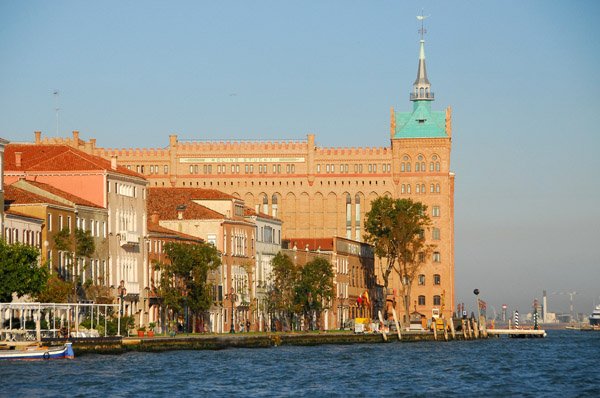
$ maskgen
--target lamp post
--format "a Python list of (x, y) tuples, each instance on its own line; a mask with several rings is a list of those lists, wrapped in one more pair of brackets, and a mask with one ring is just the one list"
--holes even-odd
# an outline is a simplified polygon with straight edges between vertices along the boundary
[(309, 330), (313, 330), (312, 325), (312, 307), (313, 301), (312, 294), (310, 291), (308, 295), (309, 314)]
[(479, 322), (480, 316), (480, 309), (478, 296), (480, 292), (479, 289), (474, 289), (473, 293), (474, 293), (477, 299), (476, 302), (477, 306), (478, 314), (477, 322)]
[(237, 297), (237, 296), (234, 291), (234, 288), (231, 288), (231, 292), (227, 295), (226, 294), (227, 298), (231, 301), (231, 325), (229, 333), (235, 333), (234, 322), (234, 302), (236, 301)]
[(275, 312), (275, 306), (276, 296), (274, 291), (273, 290), (271, 297), (271, 331), (274, 332), (276, 331), (275, 318), (274, 314)]
[(121, 279), (120, 284), (117, 290), (121, 301), (121, 307), (120, 312), (122, 318), (123, 315), (123, 305), (124, 297), (126, 294), (126, 289), (124, 285), (125, 283), (123, 279), (122, 281)]
[(186, 333), (188, 332), (188, 318), (187, 299), (188, 293), (186, 284), (185, 286), (184, 284), (183, 290), (184, 310), (184, 319), (183, 332)]
[(339, 297), (340, 303), (340, 329), (343, 330), (344, 330), (344, 321), (343, 317), (344, 307), (343, 301), (344, 303), (344, 297), (342, 296)]

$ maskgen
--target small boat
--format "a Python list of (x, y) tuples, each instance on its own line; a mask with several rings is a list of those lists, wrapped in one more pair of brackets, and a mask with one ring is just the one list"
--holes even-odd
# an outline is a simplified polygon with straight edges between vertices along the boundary
[(61, 346), (52, 347), (42, 346), (29, 346), (19, 349), (0, 350), (0, 359), (17, 360), (33, 360), (56, 359), (61, 359), (65, 358), (70, 359), (74, 359), (74, 353), (70, 341)]

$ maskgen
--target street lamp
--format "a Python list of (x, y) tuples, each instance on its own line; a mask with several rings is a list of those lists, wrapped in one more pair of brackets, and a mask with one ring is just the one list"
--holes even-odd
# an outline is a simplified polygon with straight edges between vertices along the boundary
[(188, 294), (187, 287), (188, 286), (184, 285), (183, 290), (184, 310), (184, 319), (183, 332), (186, 333), (188, 332), (188, 317), (187, 302), (187, 298)]
[(477, 322), (479, 322), (480, 316), (480, 309), (478, 296), (480, 292), (479, 289), (474, 289), (473, 293), (476, 295), (477, 299), (476, 301), (477, 305), (478, 315)]
[(234, 288), (231, 288), (231, 292), (227, 295), (226, 296), (231, 302), (231, 325), (229, 334), (230, 333), (235, 333), (234, 324), (234, 303), (237, 299), (237, 296), (234, 291)]
[(274, 291), (273, 290), (271, 297), (271, 331), (274, 332), (276, 331), (275, 318), (275, 306), (276, 296)]
[(340, 329), (343, 330), (344, 330), (344, 321), (343, 316), (344, 306), (343, 301), (344, 303), (344, 297), (342, 296), (339, 297), (340, 303)]
[(122, 281), (121, 279), (120, 284), (117, 290), (121, 301), (121, 308), (120, 312), (122, 318), (123, 315), (123, 305), (124, 297), (126, 294), (126, 289), (124, 285), (125, 283), (123, 279)]
[(312, 307), (313, 301), (312, 294), (310, 291), (308, 295), (309, 314), (309, 330), (313, 330), (312, 325)]

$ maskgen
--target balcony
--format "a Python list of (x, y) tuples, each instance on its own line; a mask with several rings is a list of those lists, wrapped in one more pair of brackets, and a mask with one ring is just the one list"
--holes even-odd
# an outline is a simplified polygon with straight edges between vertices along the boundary
[(139, 295), (140, 293), (140, 286), (139, 282), (125, 282), (125, 286), (127, 293), (127, 295)]
[(119, 235), (120, 235), (120, 244), (121, 246), (132, 245), (139, 245), (141, 240), (141, 236), (140, 233), (133, 231), (121, 231)]
[(413, 93), (415, 92), (411, 93), (410, 94), (410, 99), (411, 101), (418, 100), (434, 100), (435, 98), (435, 96), (433, 92), (418, 93)]

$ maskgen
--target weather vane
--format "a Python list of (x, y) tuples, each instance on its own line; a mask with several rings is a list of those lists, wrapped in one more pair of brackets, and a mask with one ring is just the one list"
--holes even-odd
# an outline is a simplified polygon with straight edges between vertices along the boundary
[(424, 34), (427, 33), (426, 29), (424, 29), (424, 19), (425, 19), (431, 16), (432, 15), (429, 15), (425, 16), (423, 10), (422, 8), (422, 15), (416, 17), (420, 20), (421, 20), (421, 29), (419, 29), (418, 33), (421, 34), (422, 38), (423, 41), (424, 39)]

